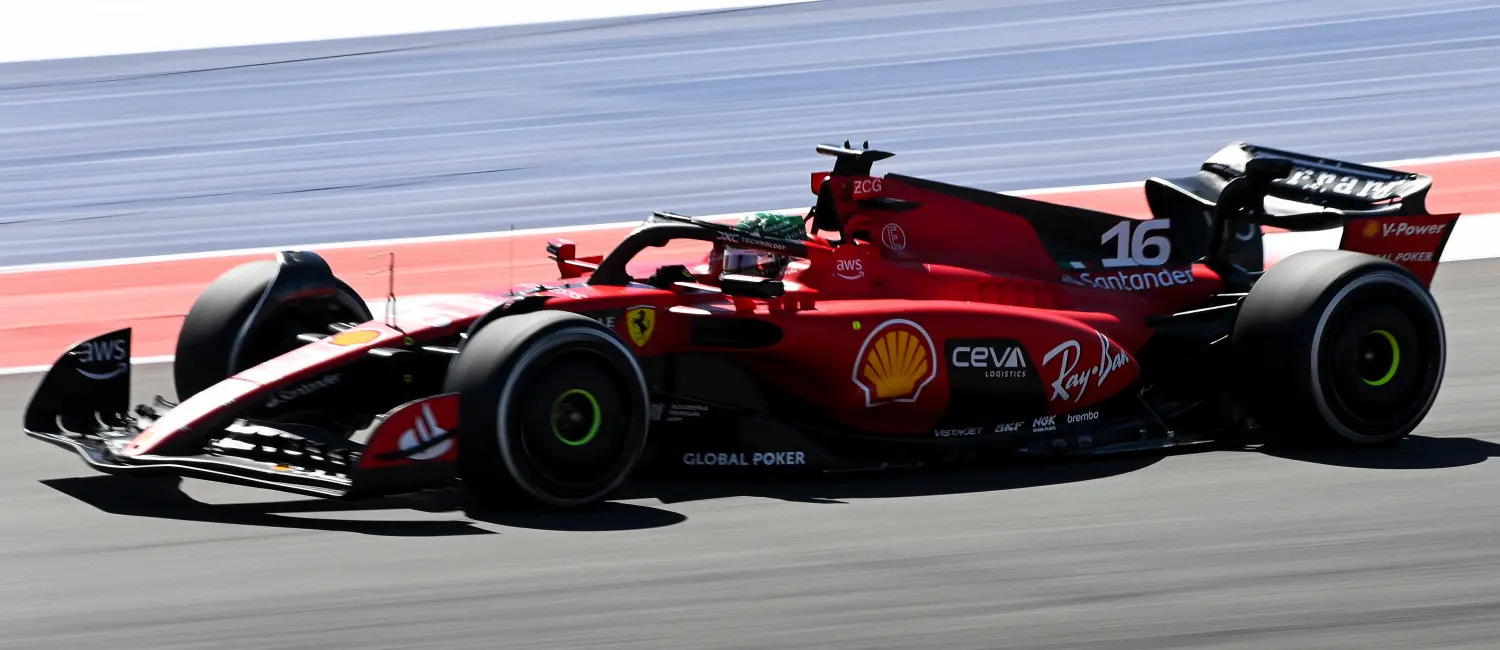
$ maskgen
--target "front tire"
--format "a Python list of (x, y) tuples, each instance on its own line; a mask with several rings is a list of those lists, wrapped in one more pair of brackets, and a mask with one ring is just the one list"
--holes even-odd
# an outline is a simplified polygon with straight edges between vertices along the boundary
[(1446, 361), (1446, 340), (1442, 316), (1435, 300), (1410, 272), (1393, 262), (1357, 252), (1319, 250), (1296, 254), (1279, 263), (1261, 277), (1243, 301), (1231, 337), (1235, 394), (1280, 443), (1370, 446), (1387, 444), (1408, 436), (1430, 412), (1442, 382)]
[(641, 367), (616, 334), (592, 319), (571, 312), (543, 311), (503, 317), (488, 324), (468, 340), (448, 371), (444, 391), (460, 393), (459, 474), (467, 489), (495, 505), (578, 507), (602, 501), (624, 481), (637, 464), (644, 449), (649, 421), (649, 397)]
[(238, 265), (217, 277), (194, 302), (180, 328), (173, 367), (174, 386), (179, 400), (184, 400), (246, 369), (299, 347), (298, 335), (311, 332), (328, 333), (330, 325), (337, 322), (365, 322), (370, 316), (357, 292), (340, 280), (332, 279), (333, 296), (261, 304), (268, 288), (277, 276), (279, 263), (275, 261), (256, 261)]

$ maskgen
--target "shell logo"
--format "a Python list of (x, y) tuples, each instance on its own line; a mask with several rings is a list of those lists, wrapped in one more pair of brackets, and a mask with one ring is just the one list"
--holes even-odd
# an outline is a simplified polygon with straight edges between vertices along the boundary
[(380, 331), (368, 329), (354, 329), (343, 331), (329, 338), (331, 343), (342, 346), (357, 345), (367, 343), (376, 339), (381, 335)]
[(931, 338), (925, 330), (915, 322), (902, 319), (893, 319), (882, 323), (871, 331), (858, 352), (852, 379), (864, 392), (866, 406), (871, 407), (887, 403), (908, 403), (916, 401), (924, 387), (936, 377), (935, 348)]
[(1364, 237), (1371, 238), (1377, 235), (1380, 231), (1380, 227), (1378, 223), (1374, 221), (1368, 222), (1363, 231)]

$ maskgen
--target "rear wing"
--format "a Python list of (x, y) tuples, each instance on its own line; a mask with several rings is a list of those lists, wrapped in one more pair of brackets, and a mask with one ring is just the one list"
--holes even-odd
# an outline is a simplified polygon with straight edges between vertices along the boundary
[(1385, 258), (1403, 266), (1429, 287), (1458, 214), (1429, 214), (1426, 200), (1434, 179), (1427, 175), (1314, 156), (1236, 141), (1213, 154), (1193, 176), (1167, 179), (1154, 177), (1145, 182), (1146, 199), (1155, 218), (1203, 215), (1211, 224), (1210, 246), (1206, 260), (1217, 262), (1233, 236), (1244, 240), (1247, 225), (1253, 231), (1262, 225), (1295, 232), (1343, 228), (1340, 248)]
[(1291, 173), (1271, 181), (1268, 196), (1301, 204), (1349, 212), (1379, 211), (1383, 214), (1426, 214), (1426, 195), (1432, 186), (1432, 178), (1425, 175), (1313, 156), (1240, 142), (1236, 142), (1215, 153), (1201, 167), (1202, 172), (1218, 176), (1226, 182), (1245, 175), (1247, 163), (1253, 159), (1281, 159), (1291, 163)]

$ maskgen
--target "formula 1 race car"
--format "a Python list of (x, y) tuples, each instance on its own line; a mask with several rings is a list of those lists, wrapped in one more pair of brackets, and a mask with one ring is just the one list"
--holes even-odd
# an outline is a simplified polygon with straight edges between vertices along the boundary
[[(1445, 369), (1444, 321), (1428, 289), (1458, 215), (1426, 212), (1430, 177), (1237, 143), (1218, 151), (1192, 176), (1145, 181), (1151, 219), (1131, 218), (897, 174), (871, 176), (871, 165), (893, 154), (847, 144), (816, 149), (835, 160), (831, 171), (812, 174), (815, 204), (804, 213), (757, 214), (736, 225), (657, 212), (606, 255), (580, 256), (573, 243), (557, 238), (546, 247), (562, 278), (552, 285), (401, 300), (397, 312), (376, 319), (367, 303), (312, 252), (294, 251), (227, 270), (196, 301), (181, 327), (173, 372), (177, 397), (130, 408), (130, 330), (117, 330), (80, 343), (61, 356), (41, 382), (24, 417), (27, 434), (76, 452), (97, 470), (118, 474), (166, 472), (350, 500), (457, 484), (497, 504), (567, 507), (602, 501), (632, 473), (653, 468), (724, 473), (830, 472), (934, 464), (1001, 454), (1095, 454), (1229, 440), (1365, 446), (1389, 443), (1412, 433), (1433, 406)], [(1343, 228), (1339, 250), (1303, 251), (1265, 269), (1261, 226), (1297, 231)], [(628, 266), (641, 252), (680, 240), (702, 241), (712, 251), (634, 276)]]

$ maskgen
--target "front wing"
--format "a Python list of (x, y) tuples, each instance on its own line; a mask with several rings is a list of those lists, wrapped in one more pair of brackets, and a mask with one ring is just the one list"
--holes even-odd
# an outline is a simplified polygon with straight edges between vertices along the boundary
[[(100, 472), (117, 475), (177, 475), (278, 490), (312, 496), (351, 500), (448, 486), (456, 481), (458, 395), (442, 394), (407, 402), (377, 417), (367, 426), (347, 438), (312, 425), (283, 422), (264, 422), (228, 417), (209, 420), (207, 442), (194, 450), (171, 454), (129, 454), (131, 443), (148, 430), (154, 422), (177, 405), (162, 399), (129, 409), (131, 384), (130, 329), (124, 329), (81, 342), (60, 357), (42, 380), (27, 407), (24, 428), (28, 436), (77, 453), (84, 462)], [(223, 404), (226, 414), (234, 405)]]

